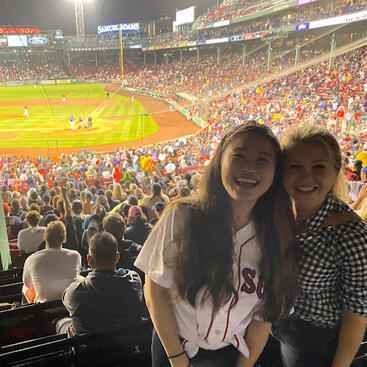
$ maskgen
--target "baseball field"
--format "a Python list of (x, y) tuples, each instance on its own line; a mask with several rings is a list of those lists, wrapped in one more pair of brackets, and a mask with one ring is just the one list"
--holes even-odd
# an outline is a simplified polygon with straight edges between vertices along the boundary
[[(0, 148), (6, 148), (53, 149), (76, 148), (109, 145), (117, 143), (141, 139), (158, 131), (159, 127), (139, 100), (131, 97), (118, 94), (118, 85), (111, 85), (108, 99), (104, 84), (64, 84), (62, 85), (47, 85), (7, 87), (0, 88)], [(79, 119), (86, 120), (90, 115), (92, 119), (92, 129), (87, 129), (79, 123)], [(68, 117), (74, 116), (76, 129), (72, 130)], [(26, 107), (29, 116), (24, 115)]]

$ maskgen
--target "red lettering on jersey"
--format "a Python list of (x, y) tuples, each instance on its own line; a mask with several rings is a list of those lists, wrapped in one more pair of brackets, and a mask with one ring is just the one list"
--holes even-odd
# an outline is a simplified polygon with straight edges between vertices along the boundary
[(263, 281), (259, 281), (256, 292), (257, 292), (257, 296), (261, 299), (264, 295), (264, 283)]
[(241, 287), (241, 291), (250, 294), (254, 293), (256, 290), (256, 286), (253, 280), (254, 279), (256, 274), (256, 270), (247, 268), (244, 268), (242, 271), (242, 275), (244, 279), (244, 282), (242, 286)]

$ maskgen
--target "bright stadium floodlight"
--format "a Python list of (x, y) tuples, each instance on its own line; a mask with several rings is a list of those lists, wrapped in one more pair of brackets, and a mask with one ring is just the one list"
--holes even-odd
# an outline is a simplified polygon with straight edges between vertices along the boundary
[(93, 1), (91, 0), (74, 0), (75, 10), (76, 30), (76, 36), (84, 38), (85, 35), (84, 22), (83, 3)]

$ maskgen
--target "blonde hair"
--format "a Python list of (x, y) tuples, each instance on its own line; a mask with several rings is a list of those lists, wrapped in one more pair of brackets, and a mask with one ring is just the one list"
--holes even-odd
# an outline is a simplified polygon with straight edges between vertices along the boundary
[(126, 201), (126, 195), (123, 190), (121, 185), (119, 183), (115, 183), (113, 186), (112, 195), (112, 199), (114, 200), (118, 200), (121, 202), (123, 202), (125, 199)]
[(139, 188), (136, 188), (134, 191), (134, 195), (140, 200), (142, 200), (144, 197), (143, 191)]
[(361, 202), (360, 207), (359, 214), (361, 218), (364, 222), (367, 222), (367, 198), (366, 198)]
[(292, 129), (283, 139), (281, 143), (283, 152), (285, 155), (299, 143), (317, 143), (325, 147), (328, 153), (329, 158), (335, 169), (337, 176), (332, 186), (331, 193), (344, 202), (348, 203), (348, 194), (347, 185), (341, 170), (342, 166), (342, 156), (339, 144), (335, 137), (327, 130), (320, 126), (306, 124), (302, 124)]
[(138, 189), (138, 187), (135, 183), (131, 183), (129, 186), (129, 189), (132, 194), (137, 187)]

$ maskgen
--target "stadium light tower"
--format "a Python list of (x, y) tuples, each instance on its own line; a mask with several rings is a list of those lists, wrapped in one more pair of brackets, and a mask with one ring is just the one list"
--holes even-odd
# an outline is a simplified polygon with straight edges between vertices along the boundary
[(84, 20), (83, 3), (85, 2), (92, 1), (90, 0), (74, 0), (75, 10), (76, 30), (76, 35), (79, 37), (84, 37), (85, 35)]

